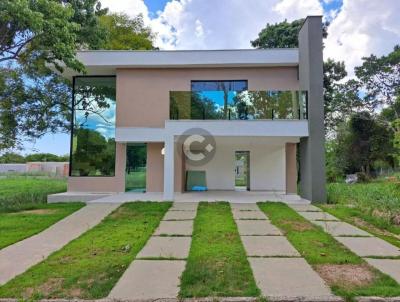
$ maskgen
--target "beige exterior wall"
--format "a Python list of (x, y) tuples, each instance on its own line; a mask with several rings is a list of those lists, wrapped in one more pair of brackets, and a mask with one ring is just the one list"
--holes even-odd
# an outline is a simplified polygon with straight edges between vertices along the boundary
[(125, 178), (126, 156), (126, 144), (116, 143), (116, 154), (115, 177), (68, 177), (68, 191), (75, 192), (125, 192)]
[(164, 147), (164, 143), (147, 143), (147, 157), (146, 180), (146, 190), (149, 192), (163, 192), (163, 186), (164, 164), (163, 156), (161, 153), (162, 148)]
[(294, 143), (286, 143), (285, 150), (286, 148), (286, 193), (289, 194), (297, 194), (297, 168), (296, 151), (297, 145)]
[(164, 127), (165, 120), (169, 119), (169, 91), (191, 91), (191, 80), (248, 80), (248, 86), (249, 90), (264, 90), (268, 89), (285, 90), (298, 90), (297, 67), (280, 67), (270, 68), (227, 68), (183, 69), (117, 69), (117, 112), (116, 127)]
[[(116, 127), (164, 127), (165, 120), (169, 119), (169, 91), (191, 91), (191, 80), (247, 80), (249, 90), (294, 90), (299, 89), (296, 67), (266, 67), (264, 68), (215, 68), (155, 69), (118, 69), (116, 80), (117, 90)], [(115, 177), (69, 177), (68, 182), (68, 190), (80, 192), (124, 192), (125, 186), (126, 144), (117, 144)], [(160, 154), (164, 143), (147, 143), (147, 192), (163, 192), (164, 157)], [(183, 191), (185, 182), (185, 163), (176, 153), (175, 158), (175, 191)]]

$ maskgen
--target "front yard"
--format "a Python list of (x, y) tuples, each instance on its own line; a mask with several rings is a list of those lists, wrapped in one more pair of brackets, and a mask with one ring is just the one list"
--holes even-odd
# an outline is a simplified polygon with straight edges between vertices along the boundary
[[(0, 298), (71, 298), (94, 299), (106, 297), (156, 229), (171, 203), (136, 202), (123, 204), (96, 226), (28, 270), (0, 287)], [(260, 297), (261, 293), (254, 276), (244, 247), (229, 203), (225, 202), (209, 203), (201, 202), (194, 220), (191, 246), (185, 269), (180, 279), (179, 298), (221, 296), (241, 296)], [(357, 296), (400, 296), (400, 286), (395, 280), (369, 265), (365, 260), (351, 251), (321, 227), (313, 224), (287, 205), (279, 203), (262, 202), (257, 205), (266, 215), (272, 224), (280, 229), (285, 237), (336, 295), (352, 300)], [(42, 231), (56, 222), (83, 207), (84, 203), (54, 204), (45, 204), (45, 194), (65, 191), (65, 180), (22, 177), (0, 180), (0, 239), (0, 249)], [(400, 195), (396, 184), (381, 181), (373, 183), (352, 185), (328, 184), (329, 204), (317, 206), (337, 217), (387, 241), (400, 248), (400, 224), (396, 223), (400, 208)], [(269, 258), (280, 256), (261, 256)]]
[(152, 203), (139, 202), (124, 204), (107, 217), (98, 225), (64, 247), (39, 264), (34, 266), (24, 273), (18, 276), (0, 288), (0, 297), (32, 298), (36, 299), (45, 298), (76, 298), (93, 299), (105, 297), (115, 284), (154, 231), (165, 213), (171, 205), (170, 203)]

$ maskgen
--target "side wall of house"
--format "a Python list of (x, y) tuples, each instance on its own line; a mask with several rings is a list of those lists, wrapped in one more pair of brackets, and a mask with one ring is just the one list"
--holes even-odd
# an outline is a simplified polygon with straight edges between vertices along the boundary
[(323, 82), (322, 32), (322, 17), (307, 17), (299, 34), (299, 67), (300, 89), (308, 91), (308, 112), (309, 136), (300, 140), (300, 181), (302, 198), (303, 197), (314, 202), (326, 202), (326, 195), (325, 156), (324, 143), (325, 139), (324, 126)]

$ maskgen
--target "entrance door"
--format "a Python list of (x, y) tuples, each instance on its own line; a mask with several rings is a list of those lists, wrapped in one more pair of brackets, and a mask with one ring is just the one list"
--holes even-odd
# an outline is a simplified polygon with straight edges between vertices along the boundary
[(147, 148), (146, 144), (128, 144), (126, 150), (126, 166), (125, 189), (126, 191), (135, 192), (146, 192), (146, 172), (147, 152)]
[(235, 190), (242, 191), (249, 191), (250, 189), (250, 152), (248, 151), (235, 151)]

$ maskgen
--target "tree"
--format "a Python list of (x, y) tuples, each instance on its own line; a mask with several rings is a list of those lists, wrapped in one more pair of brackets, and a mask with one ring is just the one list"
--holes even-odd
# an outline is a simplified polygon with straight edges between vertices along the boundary
[(131, 19), (128, 15), (120, 13), (114, 13), (112, 14), (100, 16), (100, 22), (105, 29), (106, 27), (108, 35), (102, 46), (103, 49), (136, 50), (151, 50), (155, 48), (152, 43), (153, 35), (150, 28), (144, 26), (143, 17), (141, 14)]
[(0, 4), (0, 45), (0, 62), (5, 62), (13, 60), (20, 61), (31, 52), (40, 52), (46, 62), (55, 64), (60, 70), (62, 69), (58, 61), (64, 62), (67, 66), (79, 71), (83, 71), (83, 66), (75, 57), (77, 35), (80, 29), (80, 25), (72, 20), (74, 13), (72, 6), (68, 4), (64, 6), (61, 2), (49, 0), (2, 0)]
[[(374, 55), (362, 58), (364, 63), (360, 66), (355, 68), (356, 75), (360, 80), (366, 91), (364, 99), (372, 108), (375, 108), (382, 105), (393, 105), (400, 94), (400, 45), (397, 45), (392, 52), (385, 56), (378, 57)], [(398, 114), (396, 118), (400, 118)]]
[(24, 156), (21, 155), (13, 152), (8, 152), (0, 156), (0, 163), (25, 163), (26, 161), (24, 157)]
[[(339, 108), (349, 108), (349, 103), (355, 100), (339, 99), (338, 96), (349, 95), (353, 92), (355, 87), (353, 82), (343, 86), (338, 83), (347, 76), (344, 62), (337, 62), (329, 58), (324, 64), (324, 80), (323, 78), (324, 92), (325, 122), (325, 127), (327, 131), (332, 131), (337, 127), (338, 123), (337, 114), (340, 113)], [(286, 20), (282, 22), (274, 24), (267, 24), (265, 28), (260, 31), (258, 38), (251, 42), (251, 46), (259, 48), (294, 48), (298, 47), (298, 34), (305, 19), (300, 19), (289, 23)], [(323, 25), (323, 38), (327, 38), (327, 29), (330, 23), (326, 22)], [(346, 88), (352, 88), (347, 92)]]
[(376, 119), (367, 111), (363, 111), (352, 115), (349, 121), (344, 126), (338, 136), (338, 143), (339, 147), (337, 150), (341, 155), (341, 160), (344, 164), (343, 165), (345, 173), (363, 172), (371, 176), (371, 168), (373, 167), (373, 163), (379, 160), (393, 164), (393, 158), (390, 156), (393, 154), (392, 135), (391, 131), (383, 124)]
[[(271, 24), (267, 23), (266, 27), (259, 32), (258, 36), (255, 40), (251, 41), (251, 46), (258, 48), (298, 48), (298, 34), (304, 22), (304, 19), (299, 19), (294, 21), (290, 23), (285, 19), (285, 21), (279, 23)], [(327, 29), (329, 25), (329, 22), (325, 22), (323, 25), (323, 38), (327, 38)]]
[(18, 0), (14, 1), (6, 0), (0, 3), (0, 55), (0, 60), (2, 64), (0, 68), (0, 150), (15, 148), (21, 148), (21, 141), (38, 138), (49, 132), (68, 131), (71, 105), (71, 90), (70, 83), (47, 68), (45, 63), (53, 63), (61, 70), (61, 66), (58, 61), (73, 69), (84, 71), (83, 66), (75, 57), (76, 49), (95, 48), (99, 47), (105, 38), (106, 30), (99, 25), (98, 16), (107, 12), (97, 0)]
[(49, 153), (33, 153), (35, 154), (30, 154), (25, 157), (25, 160), (28, 162), (60, 162), (65, 161), (65, 158), (64, 157), (60, 157), (57, 155)]

